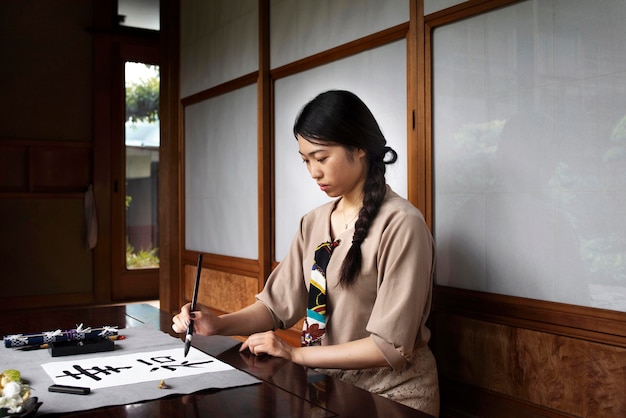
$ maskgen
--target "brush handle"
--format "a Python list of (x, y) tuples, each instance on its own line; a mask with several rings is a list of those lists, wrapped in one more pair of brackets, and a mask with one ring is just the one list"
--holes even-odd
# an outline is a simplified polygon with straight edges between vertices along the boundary
[[(192, 299), (190, 309), (190, 313), (196, 310), (197, 299), (198, 295), (200, 279), (201, 279), (201, 274), (203, 255), (201, 252), (198, 257), (196, 277)], [(186, 357), (190, 349), (193, 332), (194, 325), (193, 320), (191, 320), (187, 330), (185, 339), (184, 356)]]

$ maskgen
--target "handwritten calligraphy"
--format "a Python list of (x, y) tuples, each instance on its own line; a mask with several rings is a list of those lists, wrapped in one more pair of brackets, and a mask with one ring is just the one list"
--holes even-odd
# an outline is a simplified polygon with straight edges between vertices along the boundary
[(192, 349), (185, 359), (182, 348), (159, 351), (112, 356), (91, 356), (80, 359), (73, 359), (68, 361), (54, 362), (43, 364), (43, 368), (56, 384), (71, 384), (80, 381), (81, 386), (87, 386), (93, 389), (168, 378), (179, 377), (229, 370), (234, 368), (196, 349)]

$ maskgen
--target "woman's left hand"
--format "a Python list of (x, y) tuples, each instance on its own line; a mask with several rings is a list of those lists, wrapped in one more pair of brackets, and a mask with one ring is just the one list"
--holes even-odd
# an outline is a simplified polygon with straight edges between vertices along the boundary
[(247, 339), (241, 346), (240, 351), (247, 349), (254, 355), (259, 356), (264, 354), (271, 355), (271, 356), (284, 358), (288, 360), (293, 360), (292, 355), (295, 348), (289, 345), (282, 340), (272, 331), (267, 331), (267, 332), (252, 334)]
[(294, 347), (281, 340), (273, 331), (251, 334), (242, 345), (240, 351), (248, 349), (253, 355), (260, 356), (265, 354), (286, 359), (303, 366), (316, 368), (362, 369), (376, 367), (389, 367), (388, 363), (380, 350), (371, 337), (365, 337), (361, 339), (335, 345), (328, 345), (304, 347)]

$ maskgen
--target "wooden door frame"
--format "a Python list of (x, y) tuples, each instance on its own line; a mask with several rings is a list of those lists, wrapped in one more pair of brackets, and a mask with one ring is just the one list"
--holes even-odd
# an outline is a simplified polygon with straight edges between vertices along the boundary
[[(160, 33), (156, 31), (120, 27), (115, 24), (116, 9), (108, 2), (101, 2), (94, 12), (95, 17), (94, 28), (94, 114), (94, 192), (98, 214), (98, 244), (94, 250), (93, 268), (94, 272), (94, 303), (105, 303), (158, 298), (159, 290), (159, 269), (129, 272), (125, 271), (125, 235), (119, 227), (124, 220), (124, 188), (119, 186), (124, 173), (123, 147), (124, 141), (123, 122), (125, 118), (124, 61), (131, 60), (155, 64), (160, 64)], [(129, 287), (123, 280), (132, 277)], [(118, 191), (114, 190), (117, 179)]]
[(111, 164), (112, 186), (111, 228), (112, 248), (111, 254), (112, 276), (111, 298), (113, 302), (158, 298), (159, 281), (159, 269), (148, 269), (130, 270), (126, 268), (126, 236), (125, 232), (126, 214), (125, 203), (126, 189), (125, 180), (126, 176), (125, 167), (125, 132), (124, 128), (125, 116), (125, 63), (130, 61), (156, 65), (160, 65), (158, 43), (158, 37), (146, 37), (137, 39), (133, 38), (129, 39), (123, 38), (118, 44), (117, 55), (114, 59), (112, 67), (113, 74), (111, 91), (113, 96), (112, 107)]

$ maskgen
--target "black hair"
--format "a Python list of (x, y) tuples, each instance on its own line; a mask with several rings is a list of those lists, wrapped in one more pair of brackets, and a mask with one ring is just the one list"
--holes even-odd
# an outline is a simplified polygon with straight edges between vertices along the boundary
[(397, 153), (386, 145), (386, 140), (374, 116), (362, 100), (353, 93), (342, 90), (331, 90), (320, 94), (303, 107), (296, 119), (293, 130), (294, 136), (300, 136), (313, 143), (329, 143), (338, 144), (350, 149), (360, 149), (366, 152), (368, 164), (368, 170), (363, 187), (363, 204), (356, 222), (352, 244), (342, 265), (339, 282), (343, 286), (348, 286), (354, 283), (361, 269), (361, 245), (366, 238), (371, 224), (378, 213), (386, 192), (385, 165), (393, 163), (397, 160)]

